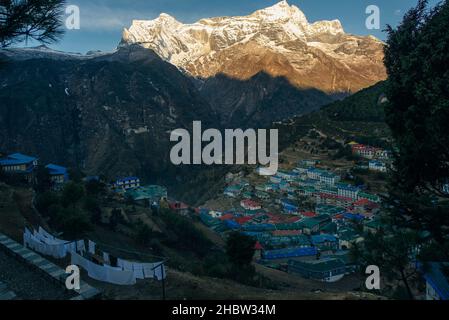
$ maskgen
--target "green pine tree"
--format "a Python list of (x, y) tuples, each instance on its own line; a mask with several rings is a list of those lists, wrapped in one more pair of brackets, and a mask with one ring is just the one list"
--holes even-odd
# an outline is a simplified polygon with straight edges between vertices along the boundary
[(449, 182), (449, 35), (449, 4), (446, 0), (430, 10), (426, 0), (420, 0), (416, 6), (407, 13), (398, 28), (387, 27), (388, 38), (385, 53), (385, 60), (388, 76), (385, 86), (388, 100), (385, 107), (385, 117), (394, 138), (394, 168), (389, 183), (389, 195), (384, 204), (386, 214), (383, 228), (375, 234), (367, 235), (364, 243), (353, 250), (356, 256), (365, 264), (377, 264), (384, 271), (390, 284), (400, 282), (393, 290), (404, 287), (408, 298), (413, 298), (417, 283), (416, 270), (413, 265), (418, 260), (424, 263), (428, 261), (449, 261), (449, 210), (448, 203), (449, 195), (443, 192), (443, 186)]
[(49, 43), (58, 40), (63, 34), (62, 26), (60, 18), (63, 12), (64, 0), (2, 0), (0, 3), (0, 47), (5, 48), (17, 43), (31, 39), (44, 43)]

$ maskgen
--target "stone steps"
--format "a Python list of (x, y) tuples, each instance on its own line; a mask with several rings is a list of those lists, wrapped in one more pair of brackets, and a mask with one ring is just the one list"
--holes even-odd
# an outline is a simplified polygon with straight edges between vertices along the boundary
[[(25, 263), (44, 274), (52, 280), (58, 283), (65, 289), (65, 283), (66, 275), (65, 270), (46, 259), (40, 255), (18, 243), (1, 233), (0, 234), (0, 249), (2, 249), (8, 254)], [(86, 300), (98, 298), (101, 294), (99, 290), (91, 286), (85, 282), (81, 280), (80, 290), (75, 290), (77, 294), (72, 300)], [(5, 299), (11, 296), (11, 294), (5, 294)], [(2, 297), (2, 293), (0, 289), (0, 301)]]

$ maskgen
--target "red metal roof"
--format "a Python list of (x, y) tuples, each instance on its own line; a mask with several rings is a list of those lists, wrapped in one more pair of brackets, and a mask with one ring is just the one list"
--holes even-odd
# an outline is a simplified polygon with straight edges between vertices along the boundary
[(366, 199), (361, 199), (357, 201), (353, 204), (356, 206), (360, 206), (367, 205), (369, 202), (370, 204), (370, 201)]
[(376, 208), (380, 206), (378, 204), (366, 199), (361, 199), (359, 200), (352, 205), (357, 206), (364, 206), (370, 208)]
[(314, 217), (318, 215), (314, 212), (310, 212), (310, 211), (308, 212), (301, 212), (301, 214), (305, 217)]
[(246, 223), (252, 220), (252, 217), (244, 216), (246, 217), (239, 217), (234, 219), (235, 221), (241, 225)]
[(259, 241), (257, 241), (254, 247), (255, 250), (263, 250), (263, 248)]
[(234, 215), (230, 213), (226, 214), (225, 214), (220, 217), (221, 220), (230, 220), (235, 217), (234, 216)]
[(189, 207), (188, 205), (182, 202), (170, 202), (169, 205), (170, 209), (175, 210), (188, 209)]
[(287, 223), (293, 223), (298, 221), (302, 219), (301, 218), (297, 216), (291, 216), (293, 217), (289, 217), (284, 220)]

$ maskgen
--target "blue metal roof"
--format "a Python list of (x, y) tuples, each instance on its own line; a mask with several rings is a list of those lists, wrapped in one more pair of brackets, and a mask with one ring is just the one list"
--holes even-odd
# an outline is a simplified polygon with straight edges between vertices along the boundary
[(349, 213), (348, 212), (343, 214), (344, 218), (352, 220), (355, 220), (360, 221), (364, 219), (365, 218), (364, 216), (359, 214), (355, 214)]
[(274, 250), (268, 250), (263, 252), (263, 258), (268, 260), (277, 259), (281, 259), (293, 257), (312, 256), (316, 255), (318, 250), (314, 247), (303, 247), (299, 248), (295, 248), (280, 249)]
[(284, 205), (288, 205), (297, 207), (297, 204), (296, 204), (289, 199), (281, 199), (281, 203)]
[(69, 179), (68, 168), (53, 164), (48, 164), (48, 165), (44, 167), (47, 168), (49, 170), (49, 174), (53, 176), (59, 176), (63, 175), (64, 177), (64, 181), (68, 181)]
[(231, 229), (240, 229), (241, 227), (238, 223), (232, 220), (226, 220), (225, 223), (226, 226)]
[(273, 224), (265, 224), (261, 223), (259, 224), (246, 224), (242, 226), (245, 231), (271, 231), (276, 230), (276, 226)]
[(53, 164), (48, 164), (48, 165), (44, 167), (47, 168), (50, 172), (51, 175), (65, 175), (67, 172), (67, 168)]
[(318, 244), (326, 242), (336, 242), (337, 240), (338, 239), (334, 236), (329, 234), (322, 234), (318, 235), (312, 235), (311, 237), (313, 245), (314, 244)]
[(15, 154), (8, 155), (6, 158), (0, 159), (0, 165), (19, 165), (31, 163), (34, 161), (38, 160), (38, 158), (21, 154), (22, 153), (13, 153)]

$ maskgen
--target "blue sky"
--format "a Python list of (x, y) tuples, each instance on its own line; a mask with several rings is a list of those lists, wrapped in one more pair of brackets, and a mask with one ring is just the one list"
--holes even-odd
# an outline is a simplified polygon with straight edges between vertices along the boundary
[[(109, 51), (114, 49), (120, 40), (123, 28), (128, 27), (133, 19), (153, 19), (163, 12), (170, 14), (180, 21), (186, 23), (190, 23), (205, 17), (220, 16), (245, 15), (280, 2), (276, 0), (142, 0), (67, 0), (68, 5), (73, 4), (79, 6), (81, 15), (81, 30), (67, 30), (63, 39), (57, 44), (49, 46), (59, 50), (84, 53), (90, 50), (98, 50)], [(384, 40), (386, 35), (380, 30), (368, 30), (365, 26), (365, 21), (367, 17), (365, 10), (368, 5), (377, 5), (380, 9), (382, 30), (386, 24), (396, 25), (400, 22), (403, 15), (408, 9), (416, 5), (418, 0), (288, 0), (288, 3), (298, 6), (305, 14), (309, 21), (340, 19), (346, 32), (361, 35), (366, 35), (370, 34)], [(430, 0), (431, 5), (436, 4), (438, 0)]]

